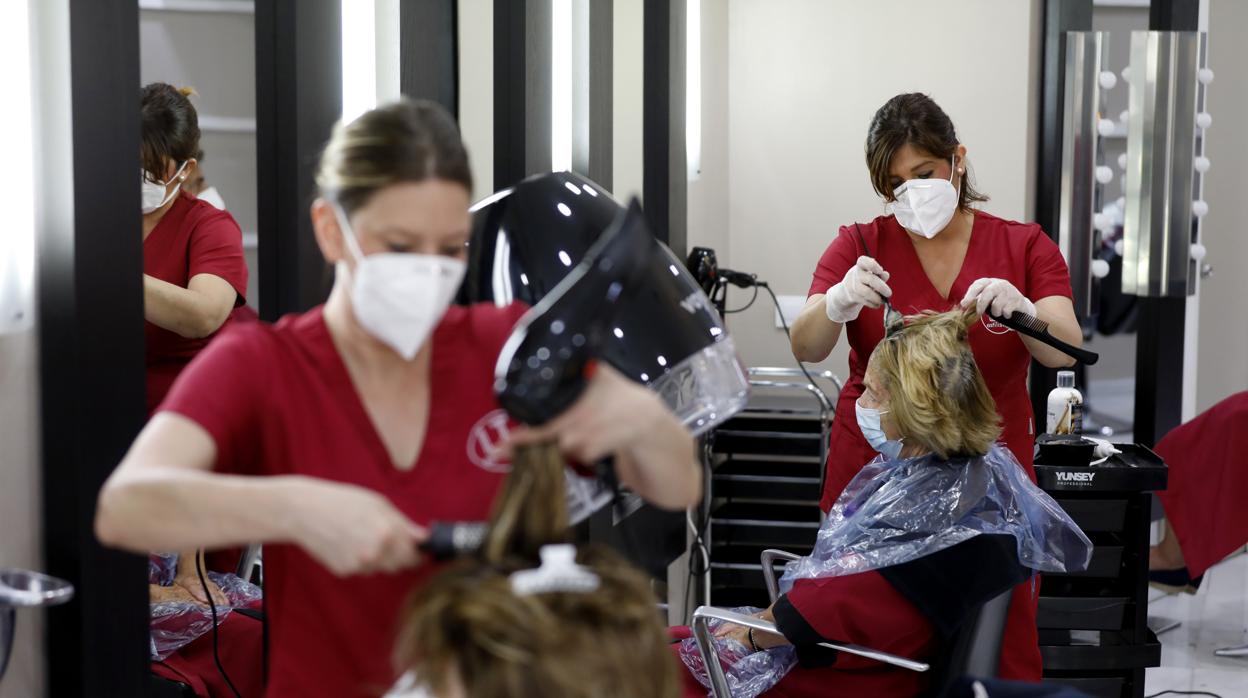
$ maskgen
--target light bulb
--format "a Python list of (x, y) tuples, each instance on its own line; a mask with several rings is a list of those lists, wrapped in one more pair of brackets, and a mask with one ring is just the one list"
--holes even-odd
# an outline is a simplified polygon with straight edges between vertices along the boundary
[(1198, 79), (1200, 83), (1207, 85), (1213, 81), (1214, 77), (1214, 72), (1208, 68), (1201, 68), (1198, 72)]
[(1212, 122), (1212, 116), (1207, 112), (1202, 112), (1197, 115), (1196, 120), (1197, 125), (1202, 129), (1206, 129), (1210, 127)]
[(1114, 248), (1115, 254), (1122, 257), (1125, 249), (1124, 240), (1120, 238), (1114, 242)]
[(1202, 174), (1208, 171), (1211, 165), (1210, 160), (1204, 156), (1197, 156), (1194, 161), (1194, 167), (1197, 172)]
[(1192, 204), (1192, 212), (1194, 216), (1201, 217), (1207, 215), (1209, 208), (1207, 202), (1203, 200), (1195, 200)]
[(1125, 170), (1127, 167), (1127, 154), (1124, 152), (1118, 156), (1117, 161), (1119, 168)]
[(1100, 279), (1106, 277), (1110, 271), (1110, 266), (1107, 261), (1100, 259), (1093, 259), (1090, 270), (1093, 277)]
[(1094, 227), (1100, 231), (1107, 232), (1112, 229), (1112, 218), (1109, 214), (1102, 212), (1097, 212), (1094, 216)]
[(1104, 89), (1112, 89), (1117, 83), (1117, 76), (1111, 71), (1101, 71), (1099, 78), (1099, 84)]
[(1128, 124), (1129, 118), (1129, 110), (1124, 110), (1119, 113), (1118, 121), (1124, 125)]
[(1113, 180), (1113, 169), (1103, 165), (1096, 168), (1095, 175), (1098, 182), (1102, 184), (1107, 184)]
[(1107, 137), (1113, 134), (1115, 128), (1114, 121), (1107, 119), (1100, 119), (1098, 123), (1098, 133), (1103, 137)]
[(1130, 74), (1130, 67), (1129, 65), (1126, 67), (1119, 73), (1123, 81), (1128, 83), (1131, 81)]
[(1190, 249), (1190, 255), (1192, 259), (1198, 262), (1202, 261), (1207, 256), (1207, 251), (1204, 245), (1199, 243), (1192, 243)]

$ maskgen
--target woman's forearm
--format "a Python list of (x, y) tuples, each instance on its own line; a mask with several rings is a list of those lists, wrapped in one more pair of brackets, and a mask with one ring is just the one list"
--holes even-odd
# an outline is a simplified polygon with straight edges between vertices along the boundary
[[(1063, 303), (1047, 303), (1043, 300), (1035, 303), (1037, 311), (1037, 318), (1048, 325), (1049, 333), (1056, 338), (1075, 347), (1081, 347), (1083, 343), (1082, 329), (1067, 300)], [(1074, 358), (1038, 340), (1019, 334), (1025, 346), (1036, 361), (1049, 368), (1064, 368), (1074, 364)]]
[(142, 553), (155, 550), (178, 550), (225, 547), (267, 542), (290, 542), (293, 536), (292, 509), (298, 500), (303, 478), (292, 476), (262, 478), (224, 475), (199, 471), (167, 469), (152, 469), (133, 473), (123, 478), (110, 480), (101, 492), (96, 520), (96, 534), (104, 544)]
[(209, 292), (178, 286), (145, 274), (144, 279), (144, 300), (145, 318), (154, 325), (188, 338), (200, 338), (209, 336), (223, 325), (233, 305), (232, 296), (226, 303), (224, 286), (231, 295), (233, 291), (224, 280), (218, 279)]
[(676, 418), (664, 410), (646, 439), (641, 439), (617, 455), (617, 472), (623, 484), (651, 503), (666, 509), (683, 509), (698, 504), (702, 495), (702, 469), (696, 456), (696, 445), (692, 436)]
[(838, 343), (843, 328), (843, 324), (834, 322), (828, 318), (823, 294), (817, 294), (810, 297), (806, 305), (794, 322), (790, 331), (790, 337), (792, 353), (799, 361), (814, 363), (825, 360)]

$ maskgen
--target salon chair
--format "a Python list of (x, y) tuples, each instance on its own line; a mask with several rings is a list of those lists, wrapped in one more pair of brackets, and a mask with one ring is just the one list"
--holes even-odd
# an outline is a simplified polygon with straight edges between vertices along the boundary
[[(949, 693), (960, 677), (967, 676), (989, 678), (996, 677), (1012, 589), (1008, 589), (981, 606), (970, 614), (959, 631), (953, 636), (935, 666), (901, 657), (867, 647), (846, 643), (824, 642), (820, 646), (872, 659), (917, 672), (933, 671), (933, 679), (925, 695), (929, 698), (941, 698)], [(780, 634), (774, 623), (724, 609), (702, 606), (693, 613), (694, 635), (712, 684), (711, 694), (716, 698), (731, 698), (726, 677), (720, 662), (709, 626), (710, 620), (728, 621), (766, 633)], [(801, 556), (769, 548), (760, 555), (764, 578), (770, 602), (774, 602), (780, 595), (774, 566), (776, 562), (797, 560)]]

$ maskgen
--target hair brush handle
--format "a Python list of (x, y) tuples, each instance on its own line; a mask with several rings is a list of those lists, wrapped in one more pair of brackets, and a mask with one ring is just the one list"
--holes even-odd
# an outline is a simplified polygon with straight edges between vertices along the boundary
[(1028, 314), (1015, 311), (1009, 318), (989, 314), (992, 319), (1022, 334), (1029, 336), (1066, 354), (1086, 365), (1095, 365), (1099, 359), (1099, 354), (1080, 348), (1075, 347), (1053, 336), (1048, 330), (1047, 324)]

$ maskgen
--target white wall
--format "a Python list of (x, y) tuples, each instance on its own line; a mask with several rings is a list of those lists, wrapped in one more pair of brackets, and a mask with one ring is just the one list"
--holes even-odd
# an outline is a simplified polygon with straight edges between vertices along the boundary
[(728, 72), (729, 50), (729, 3), (716, 0), (706, 0), (701, 3), (701, 56), (702, 76), (701, 81), (702, 139), (700, 172), (688, 185), (687, 211), (688, 215), (687, 247), (704, 246), (715, 249), (723, 266), (729, 266), (726, 258), (730, 251), (729, 201), (729, 79)]
[[(42, 566), (39, 461), (39, 422), (37, 337), (33, 329), (16, 335), (0, 336), (0, 444), (4, 444), (0, 451), (0, 568), (13, 567), (39, 570)], [(0, 682), (0, 698), (26, 698), (42, 695), (43, 685), (42, 611), (22, 609), (18, 613), (18, 629), (12, 663), (4, 680)]]
[(493, 81), (493, 2), (489, 0), (458, 0), (459, 92), (459, 121), (462, 135), (467, 148), (474, 179), (473, 201), (483, 198), (494, 191), (493, 159), (494, 155)]
[(643, 57), (644, 3), (639, 0), (614, 0), (613, 5), (613, 155), (613, 193), (618, 200), (625, 203), (633, 196), (641, 197), (643, 184)]
[(1248, 122), (1248, 47), (1245, 43), (1243, 29), (1248, 26), (1248, 4), (1237, 0), (1209, 0), (1209, 66), (1215, 71), (1215, 81), (1210, 85), (1207, 108), (1213, 117), (1213, 124), (1207, 132), (1208, 142), (1206, 153), (1212, 162), (1205, 184), (1205, 198), (1209, 204), (1209, 212), (1204, 221), (1202, 235), (1215, 275), (1201, 282), (1198, 356), (1197, 411), (1203, 411), (1230, 394), (1248, 389), (1248, 318), (1243, 311), (1248, 294), (1248, 241), (1243, 222), (1248, 219), (1248, 198), (1243, 195), (1245, 176), (1241, 163), (1248, 161), (1248, 138), (1243, 129)]
[[(986, 209), (1005, 218), (1027, 219), (1030, 200), (1039, 26), (1035, 0), (965, 0), (953, 11), (949, 4), (912, 0), (872, 3), (845, 0), (728, 0), (727, 111), (703, 107), (706, 133), (725, 126), (728, 134), (728, 208), (730, 244), (720, 263), (757, 273), (782, 294), (805, 295), (818, 258), (842, 224), (868, 220), (883, 212), (883, 204), (871, 189), (862, 155), (867, 127), (873, 112), (893, 95), (908, 91), (926, 91), (950, 114), (966, 147), (976, 183), (993, 198)], [(764, 296), (751, 310), (728, 320), (748, 364), (790, 366), (794, 362), (782, 331), (774, 328), (772, 304)], [(843, 346), (824, 365), (843, 375), (847, 368)], [(733, 292), (729, 306), (748, 300), (748, 294)], [(704, 158), (715, 149), (708, 144), (703, 150)]]

